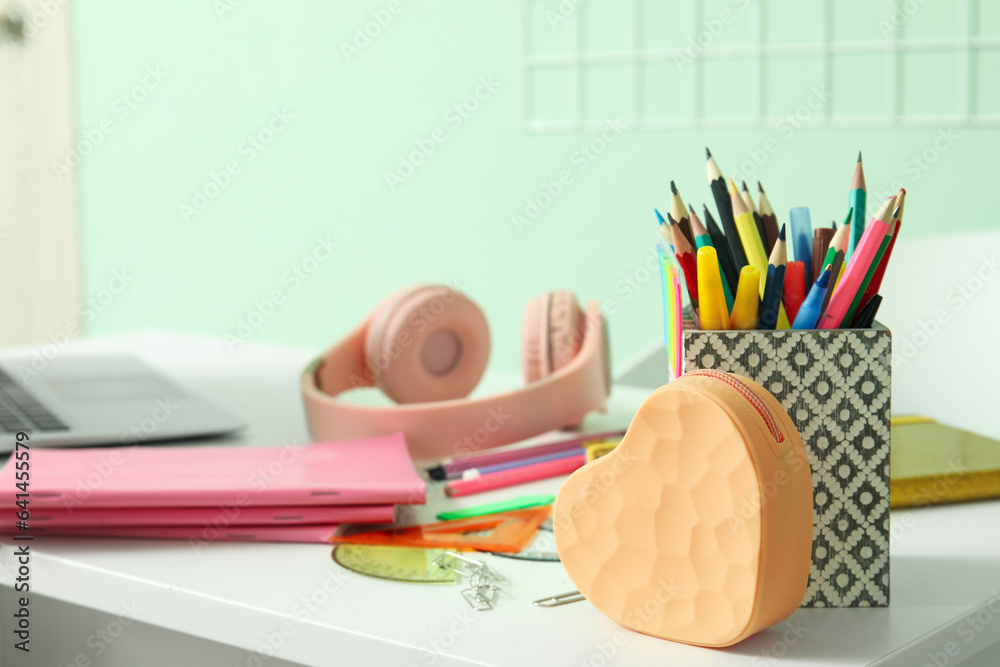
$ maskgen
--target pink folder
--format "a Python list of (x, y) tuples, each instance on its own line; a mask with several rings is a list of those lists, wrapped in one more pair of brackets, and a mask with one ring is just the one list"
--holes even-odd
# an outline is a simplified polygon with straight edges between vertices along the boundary
[(184, 526), (225, 528), (250, 525), (263, 526), (276, 526), (310, 524), (367, 523), (390, 523), (394, 521), (395, 509), (394, 505), (346, 505), (340, 506), (237, 507), (233, 506), (194, 508), (37, 508), (29, 514), (31, 529), (59, 529), (67, 527), (123, 527)]
[[(339, 526), (335, 524), (321, 525), (271, 526), (234, 526), (223, 529), (209, 527), (159, 526), (146, 528), (134, 527), (70, 527), (48, 530), (31, 530), (36, 535), (123, 538), (141, 538), (185, 540), (195, 546), (220, 541), (323, 543), (329, 545), (328, 538), (334, 534)], [(11, 526), (1, 526), (0, 533), (10, 533), (15, 532)]]
[[(92, 508), (123, 507), (206, 507), (224, 505), (251, 506), (391, 504), (419, 504), (425, 501), (425, 485), (413, 468), (402, 433), (380, 437), (277, 447), (183, 447), (139, 446), (120, 448), (30, 449), (30, 507), (33, 513), (43, 507)], [(16, 495), (15, 454), (0, 472), (0, 508), (15, 508)]]

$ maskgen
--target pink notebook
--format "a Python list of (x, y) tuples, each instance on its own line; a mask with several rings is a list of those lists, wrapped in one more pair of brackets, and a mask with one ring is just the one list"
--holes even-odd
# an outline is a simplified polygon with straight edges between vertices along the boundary
[[(223, 529), (196, 527), (165, 526), (144, 528), (132, 527), (70, 527), (47, 530), (31, 528), (32, 532), (37, 535), (85, 537), (132, 538), (186, 540), (195, 544), (222, 541), (321, 543), (329, 545), (328, 538), (334, 535), (338, 527), (336, 524), (322, 525), (274, 526), (236, 526)], [(0, 529), (0, 534), (15, 532), (12, 528), (5, 526)]]
[[(280, 506), (382, 504), (419, 504), (425, 501), (425, 485), (413, 468), (402, 433), (381, 437), (276, 447), (161, 447), (139, 446), (120, 448), (30, 449), (30, 505), (33, 512), (43, 507), (91, 508), (120, 507), (204, 507), (226, 505)], [(0, 473), (0, 508), (15, 507), (15, 458), (13, 454)]]
[(340, 506), (235, 507), (175, 508), (37, 508), (29, 514), (32, 529), (52, 529), (70, 527), (95, 527), (212, 526), (219, 528), (250, 525), (270, 526), (313, 524), (366, 523), (392, 523), (395, 517), (395, 507), (391, 505), (346, 505)]

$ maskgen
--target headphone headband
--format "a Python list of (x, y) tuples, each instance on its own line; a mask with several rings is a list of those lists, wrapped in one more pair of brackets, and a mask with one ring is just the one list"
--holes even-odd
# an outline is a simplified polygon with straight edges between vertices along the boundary
[(547, 431), (577, 424), (592, 410), (604, 410), (610, 387), (604, 318), (595, 300), (587, 304), (582, 345), (576, 356), (563, 367), (549, 375), (518, 389), (492, 396), (386, 406), (359, 405), (338, 400), (337, 396), (348, 389), (374, 385), (374, 379), (365, 362), (365, 340), (371, 317), (307, 366), (301, 377), (301, 386), (310, 434), (317, 441), (359, 438), (401, 432), (405, 435), (412, 459), (423, 459), (466, 455), (478, 450), (513, 443)]

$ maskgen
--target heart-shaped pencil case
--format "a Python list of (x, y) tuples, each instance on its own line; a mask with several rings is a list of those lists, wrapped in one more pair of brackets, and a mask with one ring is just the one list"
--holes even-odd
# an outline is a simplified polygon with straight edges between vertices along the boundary
[(564, 567), (582, 594), (601, 612), (629, 629), (678, 642), (713, 647), (730, 646), (789, 616), (800, 605), (805, 593), (811, 561), (813, 504), (810, 468), (804, 445), (787, 412), (771, 394), (748, 378), (712, 370), (698, 369), (653, 392), (640, 407), (620, 445), (614, 451), (577, 470), (562, 486), (554, 507), (555, 542)]

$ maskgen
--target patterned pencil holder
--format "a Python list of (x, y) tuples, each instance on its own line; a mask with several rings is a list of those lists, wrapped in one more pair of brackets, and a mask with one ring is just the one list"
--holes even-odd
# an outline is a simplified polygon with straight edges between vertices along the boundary
[(781, 403), (793, 420), (808, 451), (814, 490), (814, 523), (812, 565), (803, 607), (848, 607), (887, 606), (889, 602), (889, 480), (891, 353), (891, 331), (877, 323), (870, 329), (746, 331), (704, 331), (686, 328), (683, 333), (683, 371), (710, 368), (746, 376), (768, 389)]

